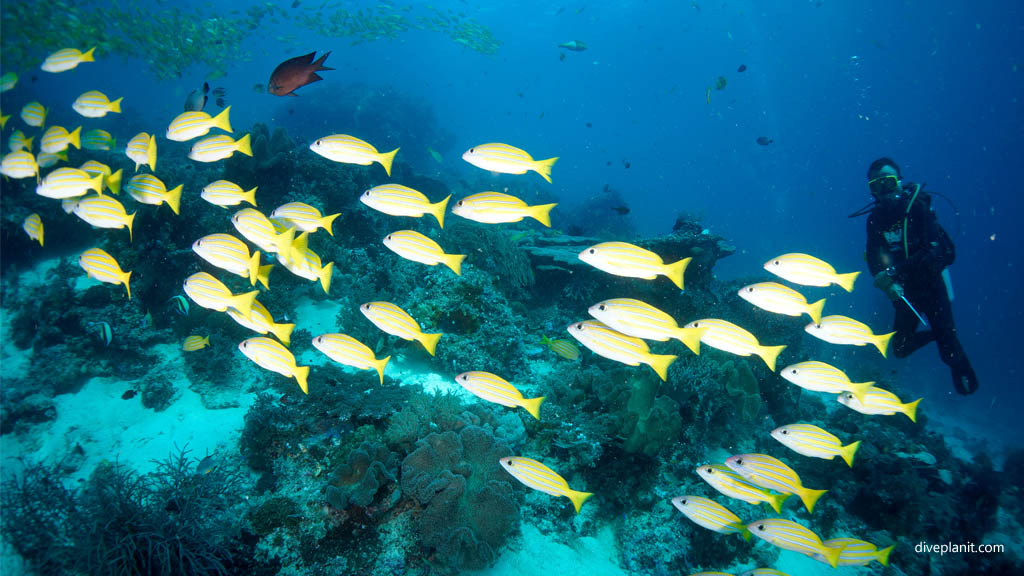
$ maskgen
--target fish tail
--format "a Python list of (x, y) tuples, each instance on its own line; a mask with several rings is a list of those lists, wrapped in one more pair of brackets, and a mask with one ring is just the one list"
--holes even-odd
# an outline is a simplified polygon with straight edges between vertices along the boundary
[(250, 135), (248, 133), (235, 142), (235, 149), (239, 152), (245, 155), (252, 157), (253, 155), (251, 148), (251, 140)]
[(128, 271), (123, 273), (121, 280), (125, 287), (129, 300), (131, 300), (131, 296), (130, 287), (129, 283), (132, 272)]
[(120, 192), (123, 174), (123, 169), (119, 169), (106, 178), (106, 184), (109, 190), (115, 195), (119, 195)]
[(137, 214), (137, 212), (131, 214), (126, 217), (125, 223), (129, 231), (130, 237), (130, 242), (133, 241), (133, 236), (132, 227), (135, 215)]
[(884, 566), (888, 567), (888, 559), (891, 552), (894, 549), (895, 545), (891, 545), (887, 547), (877, 551), (875, 557), (878, 562)]
[(776, 367), (776, 361), (778, 356), (786, 347), (786, 345), (780, 345), (778, 346), (761, 346), (757, 353), (761, 357), (772, 372), (774, 372)]
[(295, 236), (295, 228), (289, 228), (274, 238), (274, 244), (279, 254), (287, 259), (296, 261), (301, 258), (307, 245), (306, 240), (301, 234), (298, 240)]
[(842, 446), (840, 449), (840, 455), (847, 464), (852, 468), (855, 454), (862, 442), (858, 440), (846, 446)]
[(813, 513), (813, 508), (820, 497), (827, 493), (827, 490), (817, 490), (804, 487), (798, 493), (798, 494), (809, 513)]
[(553, 166), (560, 157), (553, 157), (548, 159), (534, 161), (533, 165), (533, 169), (545, 179), (548, 183), (552, 183), (551, 172)]
[(255, 193), (258, 188), (258, 186), (248, 191), (244, 192), (242, 196), (243, 201), (249, 202), (253, 207), (258, 207), (255, 198)]
[(233, 133), (229, 118), (229, 113), (231, 106), (229, 105), (220, 113), (212, 119), (212, 127), (219, 128), (229, 133)]
[(751, 540), (752, 535), (751, 533), (742, 522), (736, 522), (729, 525), (736, 529), (737, 531), (744, 540), (748, 542)]
[(854, 288), (854, 284), (857, 278), (862, 273), (859, 271), (837, 275), (836, 283), (848, 292), (852, 292)]
[(81, 149), (81, 125), (68, 134), (68, 139), (69, 145), (73, 146), (77, 149)]
[(147, 149), (147, 161), (151, 171), (155, 171), (156, 164), (157, 158), (157, 147), (155, 137), (155, 135), (151, 135)]
[(334, 262), (329, 262), (327, 265), (322, 267), (318, 274), (321, 285), (326, 294), (328, 294), (330, 288), (334, 266)]
[(442, 262), (452, 270), (456, 274), (461, 276), (461, 265), (466, 256), (467, 255), (455, 254), (447, 254), (443, 256)]
[(690, 256), (668, 265), (664, 265), (663, 272), (680, 290), (684, 290), (684, 274), (688, 265), (692, 259)]
[(826, 299), (822, 299), (809, 305), (806, 311), (811, 318), (814, 323), (816, 324), (820, 323), (823, 308), (826, 302)]
[(567, 490), (566, 495), (572, 502), (577, 514), (579, 513), (582, 506), (585, 502), (593, 496), (593, 493), (571, 490)]
[(269, 274), (274, 265), (268, 264), (259, 267), (256, 278), (268, 291), (269, 289)]
[(383, 385), (383, 379), (385, 368), (391, 357), (392, 356), (386, 356), (384, 359), (375, 360), (372, 364), (374, 368), (379, 374), (380, 384)]
[(528, 411), (535, 419), (540, 419), (539, 414), (540, 407), (546, 397), (540, 397), (522, 400), (522, 407)]
[(255, 285), (259, 277), (260, 267), (260, 253), (257, 249), (249, 259), (248, 266), (248, 276), (251, 286)]
[(89, 180), (89, 189), (97, 190), (96, 191), (101, 194), (103, 187), (104, 178), (103, 174), (97, 174), (97, 176)]
[(232, 306), (248, 319), (251, 319), (251, 309), (256, 297), (259, 293), (258, 289), (250, 292), (234, 296), (231, 298)]
[(421, 332), (419, 339), (420, 342), (430, 355), (434, 357), (437, 344), (439, 340), (443, 335), (443, 333), (427, 334)]
[(80, 62), (94, 62), (94, 52), (97, 47), (91, 47), (87, 52), (83, 53), (80, 59)]
[(887, 357), (887, 350), (889, 343), (895, 332), (892, 332), (887, 334), (881, 335), (877, 335), (873, 337), (872, 342), (883, 356), (884, 358)]
[(677, 355), (662, 355), (650, 354), (648, 358), (650, 365), (663, 381), (667, 381), (667, 372), (670, 365), (677, 359)]
[(164, 200), (177, 216), (180, 212), (180, 202), (183, 185), (178, 185), (177, 187), (167, 192)]
[(547, 227), (551, 227), (550, 218), (550, 212), (558, 203), (553, 203), (549, 204), (530, 206), (528, 210), (529, 215)]
[(847, 386), (846, 390), (852, 393), (857, 400), (862, 404), (866, 404), (866, 399), (865, 394), (870, 388), (874, 386), (875, 382), (871, 381), (872, 382), (858, 383), (851, 383)]
[(29, 152), (31, 152), (32, 147), (32, 143), (34, 139), (34, 135), (33, 137), (29, 137), (25, 142), (25, 149)]
[(700, 353), (700, 349), (701, 339), (708, 328), (679, 328), (675, 334), (675, 338), (677, 339), (689, 348), (694, 354), (699, 355)]
[(39, 231), (39, 240), (38, 238), (41, 247), (45, 246), (44, 245), (44, 229), (41, 223)]
[(333, 231), (332, 229), (333, 221), (341, 215), (341, 213), (337, 213), (332, 215), (326, 216), (319, 220), (318, 224), (322, 227), (333, 237)]
[(279, 341), (286, 346), (290, 346), (290, 336), (295, 327), (295, 323), (286, 323), (280, 324), (276, 323), (272, 323), (270, 329), (271, 332), (277, 337)]
[(314, 71), (329, 70), (335, 70), (332, 68), (326, 67), (323, 65), (328, 56), (332, 53), (328, 51), (313, 63)]
[(916, 423), (916, 414), (919, 402), (922, 400), (920, 398), (910, 403), (906, 403), (901, 406), (903, 412), (911, 421)]
[(837, 568), (841, 553), (844, 547), (831, 547), (823, 544), (819, 550), (819, 553), (825, 558), (826, 562), (834, 568)]
[(310, 368), (307, 366), (294, 366), (293, 374), (303, 392), (308, 395), (308, 385), (307, 380)]
[(430, 205), (430, 210), (437, 220), (441, 228), (443, 229), (444, 223), (444, 218), (447, 205), (452, 195), (448, 195), (445, 199), (436, 203)]
[(121, 103), (124, 97), (116, 99), (115, 101), (110, 102), (109, 111), (115, 113), (121, 113)]
[(767, 502), (773, 509), (777, 513), (781, 513), (781, 511), (783, 504), (792, 494), (773, 494), (769, 496)]
[(397, 148), (389, 152), (378, 154), (377, 160), (385, 169), (388, 176), (392, 175), (391, 174), (392, 164), (395, 156), (400, 148)]

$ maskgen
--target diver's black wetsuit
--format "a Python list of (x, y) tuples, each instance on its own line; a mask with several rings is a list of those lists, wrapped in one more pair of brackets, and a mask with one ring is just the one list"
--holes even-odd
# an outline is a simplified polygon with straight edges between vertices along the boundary
[(930, 323), (930, 331), (917, 332), (918, 320), (906, 303), (897, 298), (893, 303), (895, 310), (893, 352), (897, 357), (905, 357), (933, 340), (937, 342), (942, 361), (950, 366), (956, 390), (962, 394), (971, 394), (977, 389), (977, 378), (957, 336), (950, 302), (942, 275), (943, 269), (954, 262), (955, 248), (950, 237), (940, 225), (931, 207), (931, 196), (923, 191), (914, 196), (917, 185), (904, 185), (901, 195), (879, 201), (871, 211), (867, 224), (867, 264), (873, 276), (891, 266), (896, 281), (903, 287), (905, 297)]

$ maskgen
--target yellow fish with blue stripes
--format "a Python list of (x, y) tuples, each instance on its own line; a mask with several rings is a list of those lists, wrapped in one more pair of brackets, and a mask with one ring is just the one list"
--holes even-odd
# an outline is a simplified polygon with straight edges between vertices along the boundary
[(508, 174), (524, 174), (529, 171), (535, 171), (548, 182), (552, 183), (551, 174), (552, 167), (559, 158), (554, 157), (543, 160), (534, 160), (532, 156), (524, 150), (502, 143), (489, 143), (475, 146), (464, 153), (462, 158), (469, 163), (479, 168), (493, 172)]
[(361, 313), (382, 331), (405, 340), (419, 342), (432, 357), (435, 353), (437, 343), (444, 333), (424, 333), (418, 323), (405, 311), (393, 303), (381, 301), (363, 303), (360, 307)]
[(41, 152), (50, 153), (56, 153), (66, 150), (69, 146), (73, 146), (77, 149), (81, 148), (80, 138), (81, 134), (81, 127), (76, 128), (70, 132), (63, 127), (55, 125), (47, 129), (42, 136), (40, 142), (40, 146)]
[(861, 443), (857, 441), (844, 446), (838, 437), (815, 425), (803, 423), (797, 423), (776, 428), (770, 433), (773, 438), (797, 453), (805, 456), (830, 460), (839, 455), (852, 468), (854, 457)]
[(161, 180), (152, 174), (145, 173), (136, 175), (127, 183), (126, 190), (135, 200), (143, 204), (154, 205), (158, 206), (165, 202), (171, 209), (175, 215), (179, 214), (181, 196), (183, 185), (179, 185), (169, 191)]
[(248, 191), (244, 191), (241, 187), (234, 183), (226, 180), (217, 180), (204, 187), (201, 193), (201, 198), (214, 205), (224, 208), (241, 204), (243, 202), (247, 202), (253, 206), (257, 206), (255, 198), (255, 193), (258, 187), (254, 187)]
[(100, 129), (91, 129), (82, 134), (81, 142), (83, 149), (98, 151), (111, 151), (115, 146), (116, 140), (108, 131)]
[(487, 401), (508, 407), (522, 407), (536, 419), (540, 420), (539, 409), (546, 397), (524, 398), (521, 392), (510, 383), (502, 378), (490, 372), (478, 371), (469, 371), (456, 376), (456, 382), (472, 394)]
[(506, 471), (522, 483), (531, 488), (555, 496), (563, 496), (569, 498), (578, 514), (583, 504), (592, 497), (593, 493), (572, 490), (565, 479), (543, 464), (530, 458), (511, 456), (502, 458), (498, 461)]
[(198, 272), (188, 277), (183, 284), (183, 290), (194, 302), (205, 308), (223, 312), (232, 307), (246, 317), (251, 317), (251, 311), (255, 297), (260, 293), (256, 290), (242, 294), (233, 294), (224, 284), (208, 273), (204, 272)]
[(376, 370), (379, 376), (380, 384), (383, 385), (383, 377), (386, 366), (392, 356), (378, 359), (370, 348), (353, 337), (339, 333), (328, 333), (314, 338), (312, 342), (315, 347), (328, 357), (336, 362), (362, 370)]
[(832, 315), (821, 318), (820, 322), (812, 322), (805, 327), (805, 331), (815, 337), (833, 344), (863, 346), (870, 344), (876, 347), (883, 357), (887, 357), (887, 348), (890, 341), (895, 332), (879, 335), (874, 334), (868, 326), (854, 319), (840, 315)]
[(774, 494), (748, 481), (725, 465), (719, 464), (709, 464), (697, 467), (696, 471), (703, 480), (724, 495), (733, 498), (755, 505), (762, 503), (768, 503), (776, 513), (781, 513), (782, 505), (792, 494)]
[(240, 325), (261, 334), (272, 334), (286, 346), (290, 346), (290, 336), (295, 327), (295, 323), (276, 323), (267, 308), (259, 300), (254, 300), (249, 317), (244, 316), (234, 308), (228, 308), (226, 313)]
[(791, 468), (779, 460), (771, 456), (763, 454), (743, 454), (732, 456), (726, 459), (725, 464), (731, 469), (745, 479), (761, 487), (783, 493), (796, 495), (800, 497), (808, 512), (813, 512), (814, 505), (828, 490), (818, 490), (804, 487), (797, 473)]
[(301, 202), (291, 202), (280, 206), (271, 213), (270, 219), (280, 221), (296, 228), (300, 231), (312, 233), (322, 227), (333, 237), (332, 225), (333, 221), (342, 214), (338, 213), (325, 216), (315, 207)]
[(67, 161), (67, 150), (62, 150), (62, 151), (55, 153), (40, 152), (36, 157), (36, 162), (40, 168), (48, 168), (56, 165), (62, 161)]
[(228, 106), (214, 118), (204, 111), (186, 111), (176, 117), (170, 124), (166, 133), (166, 139), (174, 141), (183, 142), (206, 135), (215, 127), (229, 133), (233, 132), (230, 124), (229, 115), (231, 106)]
[(797, 552), (812, 557), (816, 554), (820, 554), (827, 564), (836, 569), (842, 551), (842, 547), (831, 547), (824, 544), (818, 535), (809, 529), (793, 521), (775, 518), (755, 521), (747, 525), (747, 529), (754, 535), (780, 548)]
[(8, 91), (14, 88), (18, 81), (18, 75), (13, 72), (5, 72), (0, 78), (0, 93)]
[(121, 113), (121, 103), (124, 98), (119, 98), (111, 102), (103, 92), (93, 90), (83, 93), (72, 103), (72, 108), (83, 117), (94, 118), (104, 117), (107, 113)]
[(44, 230), (43, 223), (38, 213), (31, 213), (23, 222), (22, 228), (30, 238), (38, 242), (42, 248), (44, 244)]
[(628, 298), (616, 298), (603, 301), (590, 307), (588, 311), (591, 315), (613, 329), (627, 335), (647, 340), (664, 341), (671, 339), (677, 339), (685, 345), (695, 354), (700, 354), (700, 342), (706, 328), (681, 328), (670, 315), (642, 301)]
[(200, 350), (210, 345), (208, 336), (204, 337), (199, 335), (191, 335), (184, 340), (182, 350), (188, 352), (192, 352)]
[(737, 515), (724, 506), (714, 501), (704, 497), (691, 495), (685, 495), (672, 498), (672, 504), (689, 519), (695, 523), (709, 530), (723, 534), (739, 534), (744, 540), (749, 541), (751, 536), (743, 522)]
[(667, 381), (667, 372), (670, 365), (678, 358), (674, 355), (660, 355), (651, 353), (647, 345), (643, 340), (623, 334), (596, 320), (588, 320), (569, 325), (567, 329), (570, 334), (585, 346), (599, 355), (631, 366), (637, 366), (641, 364), (649, 365), (663, 381)]
[(872, 387), (865, 392), (863, 401), (859, 400), (854, 394), (848, 392), (840, 394), (837, 398), (838, 402), (858, 412), (868, 415), (893, 415), (897, 413), (904, 413), (912, 422), (916, 422), (916, 414), (921, 398), (909, 403), (903, 403), (893, 392), (876, 387)]
[(772, 346), (761, 345), (755, 336), (748, 331), (737, 325), (727, 321), (719, 319), (707, 318), (688, 323), (685, 327), (694, 329), (705, 328), (700, 341), (714, 348), (741, 356), (758, 355), (771, 370), (775, 370), (777, 357), (782, 350), (786, 348), (786, 345)]
[(72, 212), (82, 220), (97, 228), (113, 229), (128, 228), (131, 242), (133, 238), (132, 225), (136, 213), (127, 214), (123, 205), (117, 200), (110, 196), (94, 196), (90, 195), (79, 199), (72, 207)]
[(68, 167), (62, 167), (54, 170), (48, 174), (36, 188), (36, 193), (41, 196), (53, 199), (61, 199), (86, 195), (90, 190), (101, 192), (103, 184), (103, 175), (93, 176), (79, 169)]
[(779, 314), (796, 317), (800, 316), (805, 313), (809, 315), (813, 322), (819, 322), (826, 299), (821, 299), (813, 303), (808, 303), (805, 297), (795, 290), (784, 285), (774, 282), (763, 282), (746, 286), (740, 289), (738, 294), (741, 298), (763, 310)]
[(194, 143), (188, 155), (191, 160), (207, 163), (215, 162), (232, 156), (236, 152), (252, 157), (250, 134), (246, 134), (236, 141), (229, 136), (223, 135), (208, 136)]
[(86, 271), (88, 276), (101, 282), (115, 284), (124, 284), (129, 300), (131, 300), (131, 296), (129, 282), (132, 271), (124, 272), (118, 262), (107, 252), (99, 248), (92, 248), (82, 253), (79, 257), (79, 265)]
[(145, 132), (141, 132), (129, 140), (126, 146), (125, 151), (126, 156), (135, 163), (136, 173), (141, 165), (148, 165), (151, 171), (155, 171), (157, 156), (157, 148), (155, 139), (155, 135), (151, 135)]
[(255, 251), (250, 255), (248, 245), (230, 234), (217, 233), (205, 236), (195, 241), (192, 245), (192, 250), (203, 259), (217, 267), (249, 280), (251, 285), (255, 285), (258, 280), (265, 288), (269, 289), (269, 273), (273, 265), (260, 266), (260, 251)]
[(360, 202), (373, 209), (389, 215), (398, 216), (421, 217), (426, 214), (430, 214), (435, 217), (440, 227), (443, 228), (445, 211), (451, 195), (436, 203), (431, 203), (424, 194), (414, 189), (398, 184), (383, 184), (367, 190), (360, 196)]
[(35, 157), (31, 152), (24, 150), (11, 152), (4, 156), (0, 162), (0, 174), (15, 179), (20, 179), (32, 177), (38, 178), (39, 168)]
[(314, 282), (319, 281), (325, 293), (329, 293), (335, 263), (330, 262), (326, 265), (322, 264), (321, 257), (308, 247), (308, 232), (303, 232), (294, 242), (291, 248), (284, 253), (278, 253), (278, 260), (287, 270), (300, 277)]
[[(851, 538), (837, 538), (824, 541), (825, 546), (833, 548), (843, 548), (837, 564), (839, 566), (864, 566), (875, 560), (883, 566), (888, 566), (888, 559), (891, 551), (895, 548), (895, 544), (879, 550), (874, 544), (862, 540)], [(813, 554), (813, 558), (819, 561), (828, 563), (826, 559), (819, 554)]]
[(120, 192), (123, 174), (123, 169), (119, 169), (115, 172), (111, 172), (111, 168), (104, 164), (95, 160), (88, 160), (79, 167), (79, 169), (93, 176), (99, 175), (103, 175), (103, 184), (109, 191), (116, 195)]
[(374, 146), (356, 137), (344, 134), (336, 134), (323, 137), (318, 139), (310, 145), (310, 149), (319, 155), (335, 162), (369, 166), (376, 162), (383, 166), (390, 177), (393, 160), (400, 148), (384, 153), (378, 152)]
[(41, 128), (44, 126), (48, 110), (40, 103), (35, 101), (27, 104), (21, 109), (20, 116), (24, 123), (30, 126)]
[(779, 256), (765, 263), (764, 268), (768, 271), (788, 281), (805, 286), (827, 287), (835, 283), (848, 292), (852, 292), (855, 281), (860, 274), (859, 271), (843, 274), (837, 273), (835, 269), (826, 262), (810, 255), (801, 253), (787, 253)]
[(23, 150), (31, 152), (34, 137), (26, 137), (24, 133), (19, 130), (15, 130), (9, 138), (8, 143), (10, 152), (15, 152)]
[(788, 381), (802, 388), (811, 391), (839, 394), (846, 392), (851, 392), (863, 403), (865, 392), (876, 383), (872, 381), (861, 383), (853, 383), (845, 373), (837, 368), (826, 363), (818, 361), (806, 361), (784, 367), (779, 374)]
[(579, 359), (580, 355), (580, 349), (574, 344), (568, 340), (556, 338), (552, 339), (546, 336), (542, 336), (540, 344), (545, 346), (557, 355), (571, 361), (575, 361)]
[(87, 62), (94, 62), (94, 56), (95, 46), (84, 53), (77, 49), (73, 48), (67, 48), (59, 50), (51, 54), (46, 58), (41, 66), (41, 70), (53, 73), (57, 73), (67, 71), (76, 68), (80, 63)]
[(265, 252), (287, 254), (289, 258), (294, 259), (303, 255), (288, 254), (293, 248), (295, 241), (295, 228), (290, 228), (278, 233), (273, 223), (261, 212), (253, 208), (244, 208), (235, 213), (231, 219), (233, 225), (242, 236), (259, 247)]
[(243, 354), (262, 368), (275, 372), (287, 377), (295, 379), (304, 393), (308, 395), (308, 386), (307, 381), (309, 370), (309, 366), (298, 366), (293, 354), (279, 342), (270, 338), (260, 336), (247, 339), (239, 344), (239, 349)]
[(420, 233), (412, 230), (400, 230), (387, 235), (383, 241), (385, 246), (403, 258), (412, 261), (432, 266), (443, 264), (450, 268), (456, 275), (461, 275), (461, 265), (466, 255), (460, 254), (447, 254), (435, 241)]
[(491, 224), (519, 222), (526, 217), (531, 217), (547, 227), (551, 227), (550, 218), (550, 211), (558, 204), (554, 203), (530, 206), (522, 200), (512, 195), (493, 191), (487, 191), (471, 195), (458, 201), (452, 209), (452, 213), (476, 222)]
[(605, 242), (587, 248), (578, 255), (581, 260), (601, 270), (617, 276), (638, 278), (652, 280), (661, 275), (668, 277), (680, 290), (684, 290), (684, 273), (692, 258), (688, 257), (671, 264), (665, 264), (659, 255), (638, 246), (623, 242)]

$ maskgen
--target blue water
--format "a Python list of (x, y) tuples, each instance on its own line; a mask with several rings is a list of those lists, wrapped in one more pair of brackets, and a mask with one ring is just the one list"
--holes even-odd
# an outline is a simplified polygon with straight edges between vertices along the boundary
[[(763, 278), (762, 262), (785, 252), (812, 252), (842, 271), (865, 270), (854, 294), (836, 296), (829, 310), (863, 319), (878, 332), (888, 331), (894, 313), (884, 294), (872, 288), (864, 263), (865, 219), (846, 216), (871, 200), (864, 177), (871, 160), (886, 155), (900, 163), (905, 178), (948, 196), (957, 209), (939, 197), (932, 203), (956, 244), (954, 315), (962, 342), (978, 374), (981, 391), (967, 399), (955, 395), (933, 344), (905, 360), (890, 360), (907, 388), (930, 402), (939, 420), (990, 433), (999, 443), (1020, 448), (1024, 435), (1018, 423), (1024, 399), (1020, 333), (1024, 318), (1021, 296), (1021, 187), (1016, 177), (1024, 148), (1023, 5), (1017, 2), (620, 2), (434, 2), (487, 26), (502, 43), (495, 55), (480, 54), (435, 31), (412, 29), (397, 38), (350, 45), (350, 38), (325, 38), (292, 23), (287, 14), (314, 13), (321, 2), (304, 0), (296, 7), (278, 1), (285, 15), (250, 32), (242, 45), (253, 59), (228, 65), (226, 76), (210, 82), (226, 89), (237, 133), (257, 122), (284, 127), (299, 141), (298, 154), (312, 155), (306, 146), (316, 136), (356, 131), (353, 118), (323, 116), (315, 104), (342, 86), (356, 84), (426, 104), (451, 138), (433, 145), (445, 158), (440, 166), (421, 160), (416, 170), (451, 182), (478, 170), (459, 159), (463, 151), (482, 142), (506, 141), (539, 157), (559, 156), (549, 188), (567, 211), (609, 186), (621, 192), (638, 238), (668, 233), (678, 213), (697, 214), (705, 228), (728, 239), (738, 250), (714, 269), (718, 279)], [(94, 64), (71, 73), (21, 72), (18, 87), (2, 96), (3, 112), (12, 114), (27, 100), (66, 101), (96, 87), (124, 100), (124, 114), (86, 123), (113, 131), (121, 144), (142, 128), (162, 134), (163, 126), (181, 110), (184, 97), (205, 80), (209, 68), (196, 64), (175, 80), (158, 80), (143, 62), (106, 53)], [(301, 88), (296, 98), (254, 92), (281, 60), (313, 51), (331, 51), (323, 81)], [(222, 2), (213, 10), (180, 0), (175, 7), (213, 17), (260, 2)], [(68, 105), (54, 106), (47, 123), (74, 126), (81, 122)], [(559, 50), (558, 43), (583, 40), (589, 48), (581, 53)], [(380, 150), (404, 144), (383, 134)], [(301, 35), (300, 45), (282, 43), (277, 36)], [(411, 15), (427, 13), (423, 5), (414, 5)], [(761, 135), (773, 140), (767, 147), (756, 143)], [(349, 10), (375, 3), (344, 3)], [(721, 90), (714, 88), (720, 75), (728, 82)], [(4, 43), (19, 31), (4, 30)]]

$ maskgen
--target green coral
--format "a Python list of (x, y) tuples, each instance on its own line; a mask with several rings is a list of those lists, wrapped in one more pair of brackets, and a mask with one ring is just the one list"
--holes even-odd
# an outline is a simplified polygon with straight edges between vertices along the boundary
[(757, 380), (747, 363), (742, 361), (730, 360), (723, 365), (723, 376), (721, 381), (726, 391), (736, 404), (737, 410), (744, 422), (750, 422), (756, 418), (761, 408), (760, 388)]

